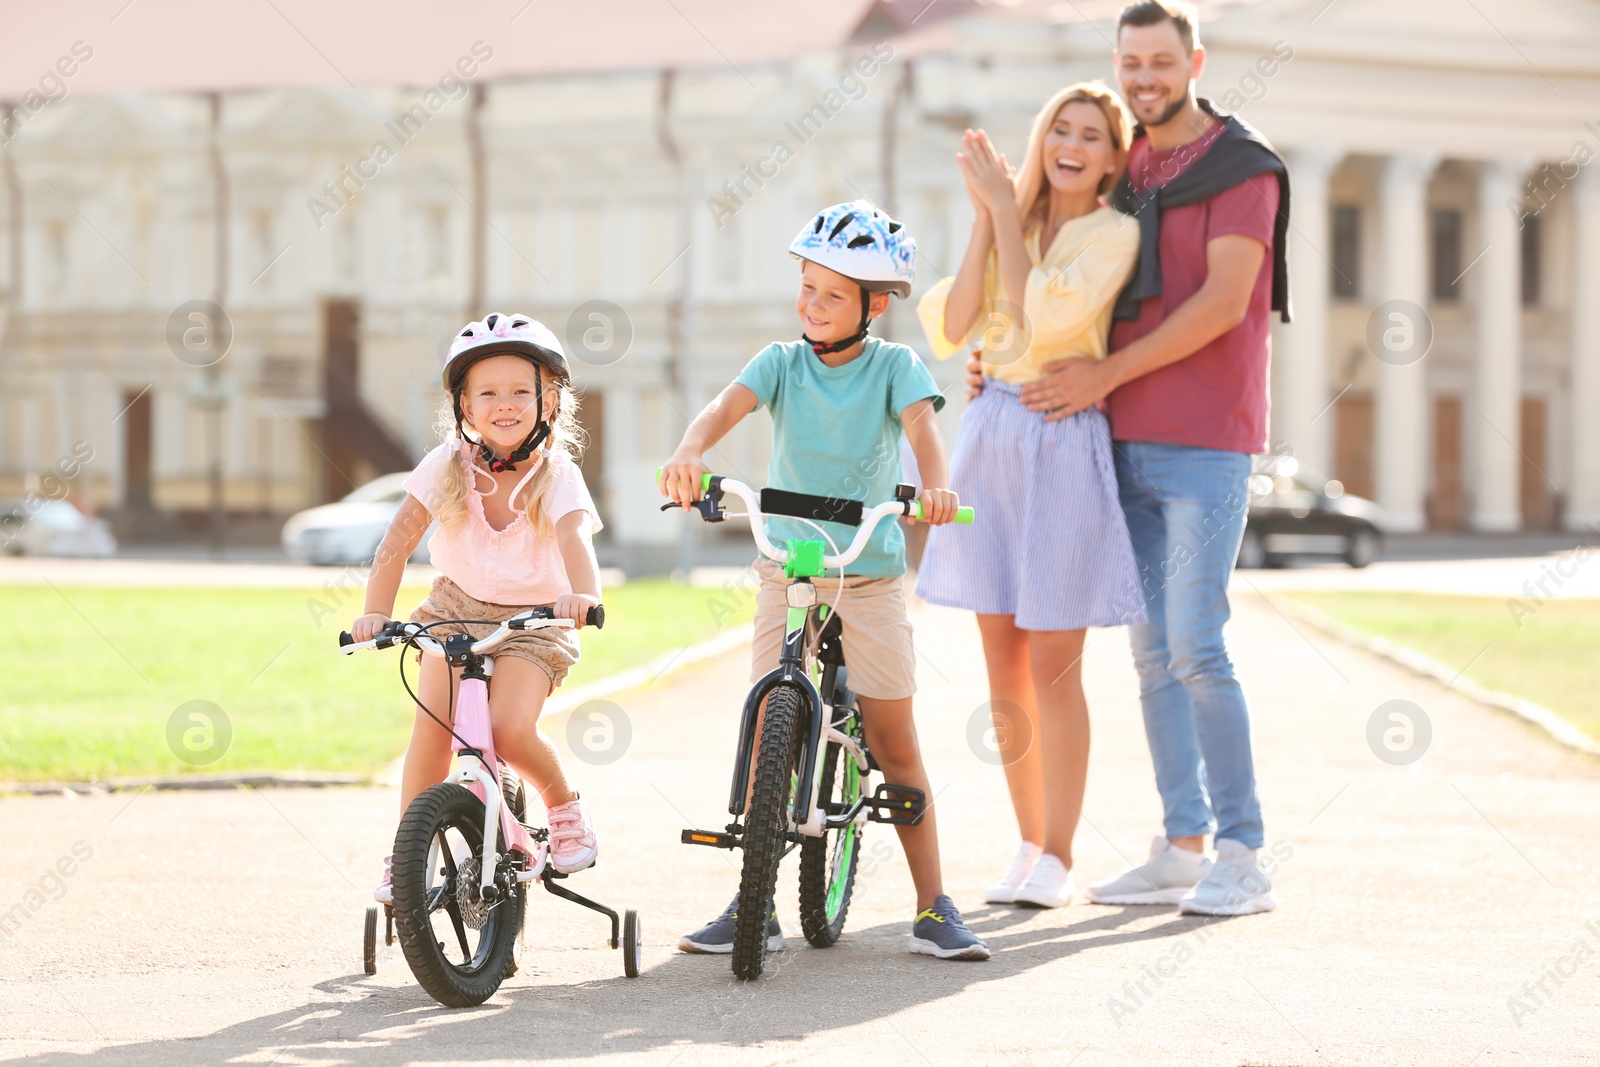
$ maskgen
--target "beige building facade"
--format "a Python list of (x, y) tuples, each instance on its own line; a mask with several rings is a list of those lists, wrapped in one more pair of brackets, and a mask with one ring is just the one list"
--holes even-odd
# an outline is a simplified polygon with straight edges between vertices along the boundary
[[(1067, 81), (1109, 76), (1115, 4), (1025, 3), (863, 6), (834, 42), (786, 57), (534, 76), (496, 74), (506, 45), (463, 35), (454, 75), (414, 86), (256, 89), (72, 96), (34, 112), (6, 138), (0, 216), (0, 498), (24, 495), (84, 441), (93, 451), (75, 479), (81, 495), (114, 515), (201, 515), (210, 503), (215, 464), (229, 513), (273, 517), (338, 496), (375, 474), (414, 462), (435, 440), (440, 353), (471, 311), (529, 311), (569, 342), (592, 444), (584, 465), (618, 549), (671, 545), (682, 520), (658, 514), (652, 476), (693, 412), (768, 341), (794, 336), (794, 265), (783, 251), (799, 225), (821, 205), (865, 196), (904, 220), (920, 241), (918, 292), (955, 268), (971, 215), (952, 158), (963, 128), (982, 125), (1017, 159), (1037, 104)], [(1272, 437), (1303, 462), (1383, 504), (1392, 530), (1589, 528), (1600, 511), (1600, 29), (1600, 5), (1589, 0), (1478, 1), (1476, 19), (1446, 0), (1265, 0), (1205, 7), (1206, 95), (1262, 128), (1291, 164), (1293, 324), (1274, 328)], [(737, 430), (712, 462), (759, 484), (767, 461), (764, 415)], [(909, 306), (898, 306), (881, 331), (926, 351)], [(951, 397), (943, 425), (953, 441), (962, 404), (956, 366), (936, 365)]]

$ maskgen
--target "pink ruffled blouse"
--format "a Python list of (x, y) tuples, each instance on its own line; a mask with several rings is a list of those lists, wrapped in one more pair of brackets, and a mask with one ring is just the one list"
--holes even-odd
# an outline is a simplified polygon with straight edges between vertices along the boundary
[[(429, 451), (403, 485), (436, 519), (443, 475), (449, 462), (467, 463), (470, 476), (466, 520), (449, 527), (440, 524), (428, 543), (433, 565), (472, 598), (497, 605), (526, 606), (549, 604), (572, 591), (553, 526), (573, 510), (587, 512), (590, 535), (604, 528), (577, 465), (563, 452), (538, 452), (537, 461), (511, 491), (513, 503), (543, 462), (552, 464), (553, 476), (541, 502), (552, 527), (543, 538), (536, 533), (522, 507), (514, 507), (515, 518), (504, 530), (495, 530), (486, 519), (482, 498), (499, 490), (486, 470), (472, 461), (472, 447), (456, 439)], [(493, 488), (485, 494), (477, 486), (486, 480)]]

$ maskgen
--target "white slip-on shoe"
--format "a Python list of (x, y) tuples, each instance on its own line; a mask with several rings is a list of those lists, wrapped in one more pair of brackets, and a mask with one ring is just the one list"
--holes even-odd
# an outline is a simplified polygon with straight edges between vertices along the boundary
[(1016, 904), (1042, 908), (1054, 908), (1069, 904), (1075, 892), (1073, 875), (1055, 855), (1043, 854), (1035, 865), (1028, 878), (1016, 891), (1014, 900)]
[(1019, 846), (1008, 871), (1001, 881), (987, 889), (984, 900), (991, 904), (1008, 904), (1014, 902), (1017, 889), (1028, 877), (1042, 853), (1042, 847), (1024, 840)]
[(1217, 854), (1216, 862), (1204, 879), (1180, 900), (1180, 913), (1217, 916), (1241, 916), (1274, 910), (1276, 906), (1269, 876), (1258, 866), (1256, 852), (1231, 839), (1221, 839), (1216, 842)]
[(1156, 836), (1152, 842), (1149, 859), (1112, 878), (1088, 886), (1084, 893), (1092, 903), (1119, 905), (1156, 905), (1177, 903), (1212, 870), (1212, 862), (1202, 854), (1175, 847), (1163, 836)]

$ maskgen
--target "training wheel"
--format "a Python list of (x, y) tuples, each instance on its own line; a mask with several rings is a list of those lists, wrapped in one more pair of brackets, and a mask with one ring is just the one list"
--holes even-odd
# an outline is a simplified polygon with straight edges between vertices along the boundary
[(642, 937), (641, 924), (637, 910), (630, 909), (625, 912), (623, 932), (624, 975), (629, 978), (637, 978), (640, 973), (642, 958)]
[(365, 974), (374, 975), (377, 971), (377, 934), (378, 906), (374, 904), (367, 907), (365, 916), (363, 954)]

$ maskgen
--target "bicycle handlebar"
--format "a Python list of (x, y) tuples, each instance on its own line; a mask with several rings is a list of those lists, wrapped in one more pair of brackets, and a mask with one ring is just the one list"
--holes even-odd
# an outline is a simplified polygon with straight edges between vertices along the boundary
[[(951, 521), (957, 524), (969, 525), (974, 521), (975, 509), (970, 506), (958, 506), (955, 518)], [(912, 500), (905, 514), (918, 520), (922, 519), (920, 500)], [(712, 480), (717, 476), (710, 472), (703, 472), (701, 480), (701, 493), (710, 492)], [(665, 470), (661, 466), (655, 470), (658, 481)], [(730, 480), (724, 479), (724, 485)]]
[[(374, 639), (356, 643), (348, 630), (339, 633), (340, 653), (347, 655), (363, 649), (382, 649), (409, 642), (433, 657), (445, 656), (443, 644), (437, 639), (423, 633), (424, 627), (420, 624), (390, 620)], [(538, 607), (516, 615), (502, 623), (494, 632), (471, 646), (471, 653), (479, 655), (491, 653), (515, 634), (545, 627), (570, 628), (573, 624), (571, 619), (554, 617), (551, 607)], [(589, 607), (586, 617), (587, 624), (603, 630), (605, 619), (604, 604)], [(538, 626), (527, 626), (527, 622), (538, 622)]]
[[(908, 516), (921, 520), (922, 509), (920, 500), (895, 500), (879, 504), (864, 511), (859, 529), (850, 544), (841, 554), (823, 556), (823, 565), (827, 568), (843, 568), (856, 560), (864, 549), (879, 520), (887, 516)], [(710, 492), (715, 477), (721, 490), (739, 497), (746, 505), (748, 515), (753, 519), (768, 517), (760, 508), (758, 491), (736, 480), (707, 472), (702, 474), (701, 493)], [(780, 564), (788, 562), (789, 551), (773, 546), (768, 539), (763, 524), (751, 521), (751, 530), (759, 551)], [(971, 506), (960, 506), (954, 521), (959, 524), (972, 524), (975, 513)], [(658, 482), (665, 468), (657, 468)]]

